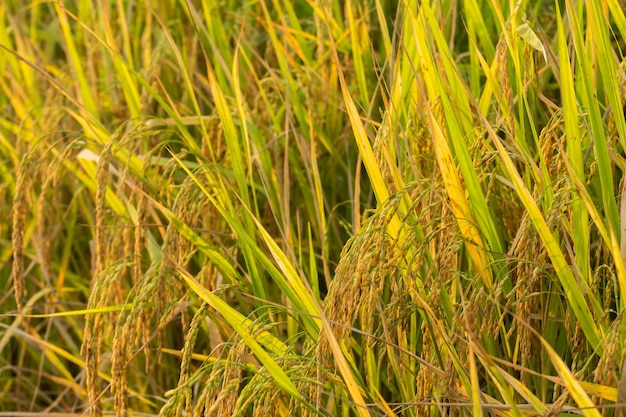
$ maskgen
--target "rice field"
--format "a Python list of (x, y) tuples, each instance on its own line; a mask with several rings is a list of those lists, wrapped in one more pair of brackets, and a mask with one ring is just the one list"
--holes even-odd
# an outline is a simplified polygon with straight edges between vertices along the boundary
[(497, 1), (491, 0), (318, 0), (44, 1), (0, 0), (0, 407), (0, 416), (157, 416), (502, 417), (555, 416), (620, 417), (626, 404), (626, 239), (625, 4), (620, 0)]

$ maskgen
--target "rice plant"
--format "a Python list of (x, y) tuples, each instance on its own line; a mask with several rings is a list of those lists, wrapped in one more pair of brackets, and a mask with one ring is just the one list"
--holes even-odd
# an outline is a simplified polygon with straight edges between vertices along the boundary
[(626, 404), (626, 263), (626, 124), (624, 116), (626, 19), (621, 1), (360, 0), (80, 1), (29, 2), (0, 0), (0, 218), (0, 360), (0, 416), (433, 416), (620, 416)]

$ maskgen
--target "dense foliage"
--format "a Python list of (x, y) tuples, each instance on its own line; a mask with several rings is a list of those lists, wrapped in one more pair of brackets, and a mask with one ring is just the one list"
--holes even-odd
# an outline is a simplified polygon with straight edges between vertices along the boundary
[(626, 394), (625, 304), (626, 300), (626, 124), (624, 119), (626, 18), (619, 0), (556, 1), (406, 0), (32, 1), (0, 0), (0, 220), (0, 345), (0, 415), (27, 415), (208, 416), (507, 416), (552, 415), (618, 416)]

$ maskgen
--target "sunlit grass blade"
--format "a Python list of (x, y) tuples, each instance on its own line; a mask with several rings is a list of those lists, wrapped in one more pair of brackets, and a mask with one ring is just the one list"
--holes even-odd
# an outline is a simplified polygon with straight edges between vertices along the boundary
[(367, 406), (361, 393), (361, 388), (356, 381), (353, 375), (352, 367), (349, 365), (349, 361), (346, 357), (333, 333), (330, 325), (323, 315), (321, 318), (324, 331), (324, 335), (327, 339), (331, 349), (333, 357), (346, 385), (347, 389), (356, 408), (356, 413), (361, 417), (369, 417), (370, 415)]
[(81, 57), (75, 43), (72, 31), (65, 7), (61, 3), (56, 3), (54, 7), (57, 14), (59, 25), (62, 31), (67, 52), (69, 56), (69, 61), (73, 70), (73, 74), (77, 84), (75, 90), (82, 103), (86, 108), (89, 113), (99, 120), (100, 119), (99, 110), (94, 97), (84, 70)]
[(469, 367), (469, 375), (471, 383), (471, 387), (472, 415), (476, 417), (481, 417), (483, 416), (481, 404), (482, 403), (479, 379), (476, 364), (476, 360), (474, 351), (470, 342), (468, 355)]
[(485, 60), (491, 62), (495, 55), (495, 47), (491, 38), (483, 16), (484, 10), (481, 10), (478, 4), (475, 0), (468, 0), (463, 5), (467, 19), (467, 30), (468, 36), (471, 41), (470, 46), (470, 79), (469, 83), (472, 93), (477, 97), (480, 93), (480, 63), (477, 56), (483, 55), (479, 49), (481, 46), (483, 48)]
[[(122, 48), (117, 47), (116, 37), (111, 26), (112, 16), (108, 6), (100, 5), (103, 17), (102, 22), (104, 34), (104, 38), (111, 50), (117, 52), (110, 55), (118, 79), (121, 85), (122, 89), (130, 114), (133, 119), (137, 119), (142, 115), (139, 91), (131, 70), (134, 70), (132, 60), (122, 61), (120, 50), (124, 51), (124, 55), (128, 57), (133, 57), (133, 52), (130, 46), (130, 36), (127, 25), (121, 25), (122, 29), (121, 33), (122, 37)], [(119, 8), (115, 11), (120, 14), (119, 20), (127, 20), (123, 8)]]
[(367, 104), (370, 98), (367, 80), (367, 76), (366, 72), (366, 68), (371, 68), (371, 61), (369, 51), (369, 45), (367, 45), (367, 36), (362, 36), (367, 33), (367, 29), (365, 28), (366, 22), (357, 20), (354, 9), (359, 6), (351, 0), (347, 0), (345, 6), (347, 20), (350, 33), (351, 47), (357, 82), (359, 89), (359, 95), (362, 105)]
[(559, 355), (544, 339), (540, 337), (541, 342), (549, 357), (562, 379), (564, 384), (568, 391), (582, 411), (582, 414), (586, 417), (601, 417), (599, 411), (595, 408), (593, 403), (583, 388)]
[[(569, 53), (559, 8), (557, 4), (557, 18), (559, 46), (558, 50), (560, 59), (559, 63), (560, 73), (561, 89), (563, 100), (563, 112), (567, 137), (567, 155), (575, 173), (582, 181), (584, 178), (584, 169), (580, 129), (579, 128), (579, 115), (574, 82), (574, 75), (571, 70)], [(573, 217), (573, 227), (577, 232), (574, 236), (574, 248), (576, 255), (577, 266), (585, 279), (590, 280), (589, 240), (590, 236), (587, 213), (582, 200), (573, 201), (572, 213)]]
[(278, 15), (285, 16), (286, 24), (285, 26), (291, 29), (285, 33), (286, 40), (293, 48), (299, 58), (303, 60), (305, 66), (308, 67), (313, 66), (311, 49), (309, 43), (307, 42), (309, 35), (303, 30), (302, 25), (294, 8), (293, 3), (288, 0), (283, 1), (282, 4), (277, 0), (272, 0), (275, 10), (279, 12)]
[(528, 402), (529, 402), (537, 413), (544, 413), (548, 412), (548, 409), (544, 403), (537, 397), (533, 393), (529, 388), (500, 368), (492, 365), (487, 369), (493, 379), (497, 380), (496, 384), (506, 403), (511, 406), (512, 410), (511, 411), (513, 416), (523, 416), (522, 412), (516, 403), (513, 394), (510, 389), (511, 387)]
[(626, 35), (626, 16), (623, 9), (622, 5), (616, 0), (608, 0), (607, 3), (612, 17), (615, 24), (618, 28), (619, 32), (623, 39)]
[(489, 289), (493, 286), (493, 281), (488, 264), (488, 259), (483, 246), (482, 239), (475, 226), (476, 223), (473, 218), (466, 197), (466, 192), (456, 169), (456, 165), (442, 131), (434, 116), (429, 111), (429, 121), (431, 128), (436, 156), (438, 163), (452, 208), (460, 230), (467, 242), (467, 247), (475, 267), (475, 271), (481, 278), (485, 286)]
[(577, 57), (576, 63), (580, 73), (579, 82), (582, 89), (580, 93), (581, 101), (587, 110), (597, 162), (597, 167), (601, 186), (600, 191), (602, 198), (602, 205), (609, 229), (617, 236), (620, 237), (619, 226), (619, 219), (614, 190), (612, 169), (607, 144), (608, 139), (605, 134), (597, 96), (591, 83), (594, 78), (592, 66), (593, 59), (589, 59), (589, 54), (585, 48), (582, 36), (583, 32), (580, 28), (580, 19), (571, 2), (566, 2), (566, 8), (568, 20)]
[(589, 20), (589, 31), (594, 44), (595, 58), (600, 71), (599, 72), (604, 88), (603, 92), (606, 96), (612, 112), (615, 125), (615, 129), (622, 146), (626, 148), (626, 123), (621, 110), (623, 103), (623, 97), (620, 93), (621, 89), (616, 75), (618, 71), (615, 59), (614, 52), (611, 47), (609, 39), (609, 29), (610, 25), (607, 21), (603, 10), (598, 2), (586, 2), (587, 15)]
[(381, 0), (375, 0), (375, 5), (377, 18), (380, 25), (380, 29), (384, 47), (383, 50), (384, 56), (390, 56), (392, 52), (392, 46), (390, 34), (388, 26), (386, 21), (387, 17), (382, 7)]
[[(223, 300), (205, 288), (187, 272), (179, 269), (179, 273), (195, 293), (203, 300), (222, 315), (238, 334), (243, 337), (242, 333), (248, 338), (252, 337), (251, 332), (255, 324), (249, 319), (230, 306)], [(274, 354), (280, 356), (285, 355), (288, 351), (288, 347), (281, 341), (266, 330), (254, 336), (255, 341)], [(295, 389), (292, 384), (287, 383), (288, 389)]]

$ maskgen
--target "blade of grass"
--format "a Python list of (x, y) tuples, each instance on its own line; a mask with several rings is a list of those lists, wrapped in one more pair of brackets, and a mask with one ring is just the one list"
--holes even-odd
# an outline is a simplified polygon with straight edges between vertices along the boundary
[[(269, 357), (263, 348), (268, 350), (277, 356), (284, 356), (289, 350), (288, 346), (270, 333), (266, 331), (261, 332), (257, 334), (252, 339), (251, 330), (254, 326), (254, 322), (243, 315), (223, 300), (205, 288), (185, 270), (179, 268), (178, 271), (181, 276), (187, 283), (194, 293), (222, 315), (235, 331), (244, 339), (246, 343), (256, 355), (259, 349), (263, 350), (259, 359), (277, 379), (277, 382), (290, 394), (301, 400), (303, 398), (289, 379), (283, 372), (276, 372), (273, 368), (278, 367), (274, 360)], [(249, 339), (254, 342), (252, 345), (248, 344)], [(264, 359), (269, 359), (269, 366)]]
[(476, 364), (475, 354), (472, 346), (472, 342), (470, 340), (468, 356), (469, 368), (469, 373), (471, 385), (471, 396), (473, 415), (475, 417), (481, 417), (483, 416), (481, 404), (481, 397), (480, 384)]
[(348, 23), (352, 55), (356, 78), (359, 89), (359, 96), (362, 104), (368, 103), (370, 98), (367, 80), (369, 78), (365, 68), (371, 68), (371, 58), (368, 47), (365, 43), (368, 37), (362, 35), (367, 32), (363, 28), (365, 22), (358, 21), (353, 10), (354, 6), (352, 0), (347, 0), (345, 4), (346, 19)]
[(583, 104), (587, 110), (597, 162), (597, 167), (601, 185), (602, 204), (609, 228), (613, 234), (619, 238), (620, 234), (619, 227), (619, 219), (614, 190), (612, 170), (607, 145), (608, 139), (605, 134), (597, 96), (592, 81), (595, 77), (591, 66), (594, 60), (590, 58), (582, 38), (583, 31), (580, 25), (580, 20), (577, 13), (573, 8), (574, 7), (569, 0), (566, 4), (566, 9), (576, 55), (576, 62), (580, 72), (579, 82), (582, 89), (580, 96)]
[(486, 288), (491, 289), (493, 284), (493, 280), (488, 265), (489, 261), (485, 252), (481, 237), (475, 225), (475, 222), (471, 213), (465, 191), (458, 174), (456, 170), (456, 164), (453, 158), (443, 133), (437, 121), (434, 117), (429, 107), (428, 110), (430, 130), (433, 135), (433, 145), (439, 168), (441, 172), (448, 197), (460, 231), (466, 240), (466, 246), (475, 267), (475, 271), (481, 278)]
[[(577, 176), (581, 181), (585, 179), (583, 157), (581, 145), (581, 136), (579, 128), (579, 116), (573, 75), (570, 66), (570, 59), (565, 32), (558, 3), (557, 6), (557, 25), (559, 46), (558, 50), (562, 100), (563, 100), (563, 112), (567, 141), (567, 155), (574, 171), (572, 174)], [(590, 282), (591, 278), (590, 273), (589, 247), (590, 243), (590, 232), (588, 222), (588, 215), (583, 201), (577, 199), (572, 204), (573, 228), (578, 232), (574, 234), (574, 250), (576, 254), (576, 263), (582, 276)]]
[(626, 148), (626, 123), (624, 119), (622, 108), (623, 104), (623, 98), (620, 93), (621, 92), (620, 83), (617, 78), (618, 70), (613, 51), (610, 44), (608, 32), (611, 24), (606, 19), (600, 3), (590, 1), (585, 3), (587, 11), (588, 21), (588, 28), (594, 47), (595, 58), (600, 71), (600, 78), (604, 86), (603, 92), (607, 96), (610, 107), (613, 114), (613, 119), (619, 140), (623, 148)]
[[(358, 149), (364, 164), (379, 205), (388, 200), (389, 196), (389, 190), (388, 190), (377, 162), (366, 132), (353, 99), (347, 85), (341, 66), (339, 58), (334, 42), (331, 37), (333, 47), (335, 64), (339, 75), (342, 93)], [(400, 230), (400, 222), (396, 215), (388, 224), (388, 231), (392, 237), (397, 237)], [(328, 23), (328, 29), (330, 33), (330, 27)]]
[(545, 339), (538, 335), (544, 348), (548, 354), (548, 356), (561, 377), (565, 386), (585, 417), (601, 417), (599, 412), (583, 388), (559, 355), (545, 340)]
[[(116, 72), (116, 80), (120, 83), (131, 118), (135, 119), (139, 119), (141, 115), (141, 106), (139, 92), (135, 81), (130, 70), (134, 70), (132, 60), (133, 53), (130, 49), (130, 45), (128, 29), (128, 25), (124, 24), (120, 25), (123, 44), (123, 49), (129, 60), (123, 60), (119, 50), (113, 28), (111, 26), (112, 18), (109, 7), (99, 3), (101, 20), (104, 32), (104, 38), (111, 50), (116, 52), (109, 54)], [(117, 12), (121, 21), (125, 22), (126, 18), (121, 0), (117, 0)]]
[(87, 110), (95, 119), (100, 120), (100, 116), (98, 107), (94, 98), (88, 81), (85, 75), (86, 73), (83, 68), (82, 59), (77, 48), (74, 40), (75, 36), (68, 20), (66, 8), (59, 3), (55, 3), (54, 6), (58, 19), (58, 23), (63, 34), (67, 53), (69, 56), (69, 62), (73, 70), (73, 76), (76, 81), (76, 91), (80, 98), (81, 102)]

